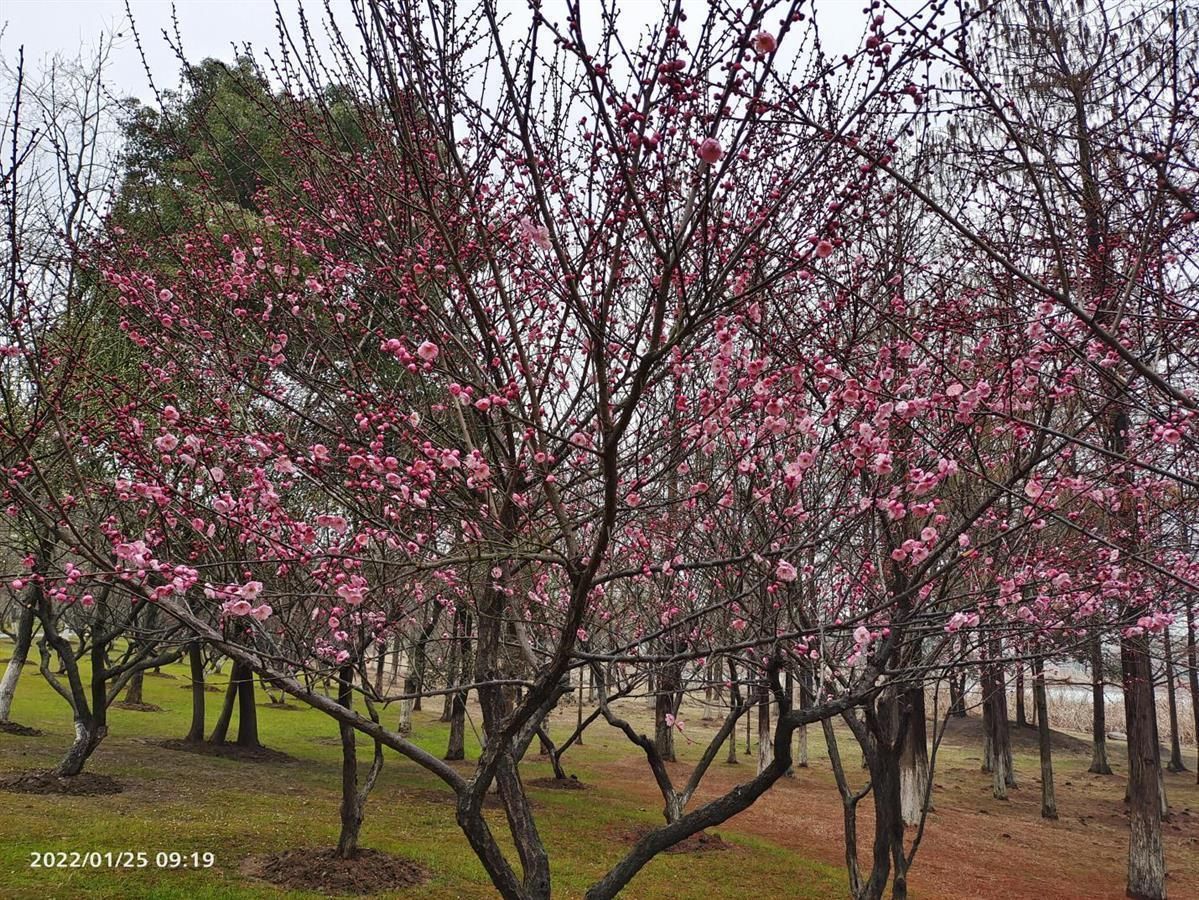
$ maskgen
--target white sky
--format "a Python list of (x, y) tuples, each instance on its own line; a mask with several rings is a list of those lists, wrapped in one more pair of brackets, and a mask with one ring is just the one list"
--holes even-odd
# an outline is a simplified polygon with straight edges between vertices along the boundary
[[(32, 74), (53, 54), (76, 57), (81, 48), (94, 48), (102, 35), (124, 34), (116, 42), (106, 70), (106, 81), (118, 96), (150, 97), (146, 75), (131, 37), (123, 0), (0, 0), (0, 54), (14, 66), (18, 47), (24, 46), (27, 68)], [(258, 49), (273, 49), (277, 44), (273, 0), (176, 0), (175, 6), (186, 57), (193, 62), (209, 57), (231, 60), (235, 47), (248, 43)], [(160, 88), (173, 88), (178, 82), (178, 61), (161, 33), (172, 29), (170, 0), (129, 0), (154, 79)], [(827, 49), (838, 53), (856, 46), (862, 37), (864, 0), (825, 0), (817, 7)], [(621, 9), (622, 26), (635, 34), (659, 10), (658, 0), (622, 0)], [(322, 0), (308, 0), (306, 6), (315, 31), (320, 33), (319, 22), (324, 13)], [(548, 0), (544, 10), (553, 19), (566, 10), (564, 0)], [(501, 0), (501, 7), (508, 6), (523, 19), (525, 0)], [(290, 21), (302, 0), (283, 0), (281, 4)], [(685, 0), (700, 13), (706, 9), (708, 0)], [(909, 8), (920, 5), (919, 0), (901, 0), (897, 5)], [(334, 10), (347, 8), (343, 0), (334, 0)]]
[[(101, 35), (124, 34), (116, 40), (105, 77), (117, 95), (149, 98), (147, 78), (131, 36), (123, 0), (0, 0), (0, 22), (4, 30), (0, 42), (0, 52), (13, 64), (18, 47), (24, 45), (27, 68), (34, 72), (42, 61), (55, 54), (74, 57), (81, 48), (95, 48)], [(234, 56), (233, 44), (249, 43), (262, 49), (277, 45), (274, 4), (269, 0), (179, 0), (174, 4), (187, 58), (195, 62), (209, 56), (229, 60)], [(149, 65), (160, 88), (174, 87), (178, 82), (179, 63), (161, 32), (172, 29), (170, 0), (130, 0), (129, 4), (141, 36)]]

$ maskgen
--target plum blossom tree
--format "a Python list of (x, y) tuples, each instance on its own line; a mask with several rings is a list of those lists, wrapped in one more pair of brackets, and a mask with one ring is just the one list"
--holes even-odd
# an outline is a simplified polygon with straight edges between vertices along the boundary
[[(710, 3), (704, 16), (667, 2), (637, 43), (607, 6), (503, 17), (496, 4), (351, 3), (352, 25), (329, 18), (335, 49), (321, 57), (306, 32), (284, 45), (276, 91), (251, 96), (283, 137), (274, 144), (288, 178), (239, 182), (237, 215), (202, 176), (159, 235), (118, 218), (74, 260), (94, 280), (133, 378), (114, 378), (102, 350), (51, 330), (38, 354), (17, 344), (21, 386), (61, 385), (49, 408), (65, 436), (55, 479), (15, 426), (3, 461), (8, 519), (32, 523), (58, 548), (33, 562), (44, 608), (101, 589), (128, 619), (151, 614), (233, 659), (240, 680), (255, 675), (337, 721), (342, 745), (342, 856), (354, 856), (368, 795), (388, 747), (435, 774), (454, 792), (456, 821), (502, 897), (549, 897), (551, 864), (520, 770), (535, 739), (554, 762), (601, 717), (643, 755), (664, 816), (589, 888), (589, 898), (615, 897), (658, 852), (747, 808), (790, 770), (796, 731), (821, 722), (844, 809), (847, 877), (854, 898), (902, 897), (925, 829), (941, 722), (929, 742), (926, 692), (948, 671), (982, 675), (995, 793), (1011, 786), (1004, 669), (1013, 654), (1033, 659), (1039, 726), (1047, 729), (1041, 657), (1115, 640), (1121, 647), (1134, 758), (1130, 891), (1164, 897), (1147, 640), (1170, 626), (1177, 586), (1194, 589), (1193, 554), (1173, 521), (1190, 521), (1193, 351), (1192, 302), (1191, 241), (1188, 172), (1167, 140), (1159, 156), (1122, 146), (1135, 132), (1191, 124), (1182, 94), (1169, 116), (1135, 98), (1107, 124), (1031, 115), (992, 69), (1024, 57), (998, 39), (999, 14), (932, 3), (903, 15), (870, 5), (858, 51), (834, 57), (802, 2)], [(441, 694), (448, 704), (451, 761), (464, 758), (467, 697), (480, 708), (482, 748), (467, 776), (410, 739), (411, 704)], [(1059, 70), (1046, 95), (1084, 82), (1044, 14), (1022, 6), (1020, 52)], [(734, 789), (697, 799), (722, 746), (757, 712), (757, 765)], [(722, 721), (685, 777), (670, 765), (688, 731), (688, 700), (704, 696)], [(587, 675), (598, 707), (560, 746), (548, 735), (548, 714)], [(870, 784), (853, 787), (832, 726), (839, 717), (862, 750)], [(400, 689), (377, 678), (386, 644), (399, 637), (411, 651)], [(858, 860), (857, 807), (868, 795), (874, 808), (869, 868)], [(654, 734), (643, 734), (619, 701), (639, 694), (653, 699)], [(502, 839), (482, 811), (493, 787), (505, 814)], [(356, 736), (372, 740), (374, 763), (360, 782)], [(1121, 165), (1105, 169), (1082, 151), (1098, 141)], [(400, 704), (400, 726), (384, 727), (381, 709)], [(1137, 71), (1152, 82), (1170, 73), (1156, 62)]]

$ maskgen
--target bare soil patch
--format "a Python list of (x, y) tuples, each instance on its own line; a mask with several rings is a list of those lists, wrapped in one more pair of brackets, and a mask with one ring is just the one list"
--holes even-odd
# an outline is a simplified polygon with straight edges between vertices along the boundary
[(124, 786), (110, 776), (85, 772), (75, 776), (67, 777), (57, 776), (48, 772), (23, 772), (0, 778), (0, 789), (13, 793), (34, 794), (62, 794), (80, 796), (113, 794), (123, 792)]
[[(733, 850), (734, 846), (723, 839), (715, 832), (701, 831), (667, 848), (665, 852), (671, 854), (689, 854)], [(623, 843), (630, 844), (635, 844), (647, 835), (656, 830), (656, 826), (638, 826), (634, 829), (621, 831), (618, 836)]]
[(177, 680), (177, 676), (166, 672), (152, 671), (143, 672), (145, 677), (152, 677), (173, 680)]
[(587, 785), (578, 780), (577, 776), (572, 775), (567, 778), (562, 779), (551, 777), (542, 777), (530, 780), (526, 782), (528, 786), (558, 790), (585, 790)]
[[(442, 790), (417, 788), (399, 791), (400, 796), (426, 802), (456, 806), (457, 802), (457, 795), (451, 790)], [(502, 810), (504, 807), (501, 799), (497, 793), (488, 792), (484, 797), (483, 808), (487, 810)], [(537, 809), (540, 805), (534, 798), (529, 798), (528, 802), (530, 809)]]
[(145, 712), (161, 712), (162, 708), (156, 704), (140, 702), (117, 701), (111, 705), (115, 708), (132, 711)]
[(265, 747), (250, 747), (229, 743), (217, 744), (206, 741), (189, 741), (181, 739), (169, 739), (155, 742), (155, 745), (173, 750), (242, 761), (265, 762), (293, 762), (294, 758), (283, 752)]
[(365, 895), (415, 886), (427, 881), (430, 873), (419, 864), (376, 850), (360, 848), (352, 859), (340, 859), (332, 848), (296, 849), (247, 858), (241, 865), (242, 874), (267, 881), (283, 888), (313, 891), (327, 895), (349, 894)]
[[(210, 693), (220, 693), (223, 689), (207, 682), (204, 687), (204, 691)], [(182, 690), (192, 691), (193, 687), (193, 683), (187, 683), (180, 686)]]
[(257, 704), (260, 708), (282, 710), (301, 710), (303, 707), (283, 701), (284, 702), (265, 702)]
[(10, 735), (32, 737), (40, 736), (44, 733), (38, 729), (12, 722), (0, 722), (0, 733), (11, 734)]

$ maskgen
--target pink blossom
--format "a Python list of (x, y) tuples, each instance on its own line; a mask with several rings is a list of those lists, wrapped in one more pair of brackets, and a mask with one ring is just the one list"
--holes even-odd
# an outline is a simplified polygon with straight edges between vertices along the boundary
[(715, 165), (722, 157), (724, 152), (720, 142), (713, 138), (709, 137), (702, 141), (697, 151), (700, 158), (703, 162), (709, 165)]
[(834, 249), (833, 245), (829, 240), (825, 239), (818, 242), (815, 249), (815, 253), (817, 257), (823, 259), (829, 257), (832, 253)]
[(417, 350), (417, 355), (423, 360), (427, 362), (433, 362), (438, 357), (439, 349), (437, 345), (431, 341), (426, 340), (420, 344)]
[(761, 56), (767, 55), (777, 49), (778, 43), (776, 37), (768, 31), (761, 31), (752, 39), (752, 47), (755, 53)]
[(775, 572), (776, 579), (783, 582), (794, 582), (797, 578), (798, 573), (794, 565), (785, 560), (779, 560)]
[(169, 453), (177, 447), (179, 442), (177, 436), (167, 433), (155, 438), (154, 445), (161, 453)]
[(977, 625), (979, 621), (978, 614), (957, 612), (950, 619), (945, 629), (948, 633), (955, 633), (964, 627), (972, 627)]
[(263, 604), (249, 610), (249, 615), (256, 620), (260, 622), (265, 621), (272, 613), (272, 609), (268, 604)]
[(519, 228), (522, 239), (529, 243), (534, 244), (542, 249), (547, 250), (551, 248), (551, 237), (548, 227), (536, 223), (527, 216), (520, 219)]

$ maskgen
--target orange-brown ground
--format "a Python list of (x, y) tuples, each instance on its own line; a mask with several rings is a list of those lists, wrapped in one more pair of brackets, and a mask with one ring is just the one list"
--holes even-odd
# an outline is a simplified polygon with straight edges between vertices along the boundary
[[(1126, 769), (1124, 743), (1109, 740), (1109, 754), (1115, 775), (1089, 775), (1090, 741), (1054, 732), (1055, 781), (1059, 819), (1051, 822), (1040, 817), (1041, 792), (1035, 728), (1013, 729), (1017, 786), (1005, 802), (993, 798), (990, 775), (981, 771), (982, 732), (980, 720), (952, 721), (938, 754), (931, 811), (908, 882), (913, 897), (952, 900), (997, 900), (1001, 898), (1052, 898), (1056, 900), (1094, 900), (1123, 897), (1129, 823), (1123, 802)], [(819, 729), (809, 729), (810, 766), (783, 780), (755, 805), (720, 828), (721, 832), (751, 834), (835, 866), (845, 864), (842, 811)], [(1192, 772), (1165, 775), (1171, 815), (1163, 827), (1171, 897), (1199, 897), (1199, 787)], [(602, 763), (605, 788), (627, 790), (653, 810), (662, 806), (642, 756), (629, 754)], [(739, 765), (727, 765), (723, 750), (696, 799), (702, 801), (728, 789), (748, 775), (757, 758), (744, 756), (745, 726), (739, 728)], [(869, 869), (873, 819), (869, 797), (858, 804), (859, 861), (864, 872)], [(859, 751), (849, 734), (838, 729), (842, 757), (855, 788), (866, 782)], [(715, 730), (715, 723), (687, 723), (684, 733), (695, 734), (695, 747), (680, 746), (686, 756), (698, 756), (698, 740)], [(675, 783), (684, 782), (692, 766), (683, 762), (670, 766)], [(613, 732), (601, 739), (610, 749), (619, 746), (620, 736)], [(558, 732), (568, 731), (573, 713), (563, 712)], [(1193, 750), (1187, 762), (1193, 770)]]

